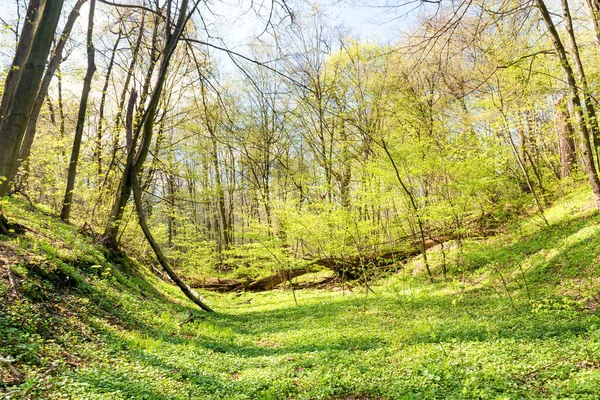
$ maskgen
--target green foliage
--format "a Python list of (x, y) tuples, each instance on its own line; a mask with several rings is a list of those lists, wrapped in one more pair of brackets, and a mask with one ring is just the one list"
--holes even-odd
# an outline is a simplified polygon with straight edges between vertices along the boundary
[[(411, 250), (422, 233), (433, 248), (380, 275), (361, 265), (370, 287), (353, 282), (335, 290), (277, 290), (267, 293), (218, 294), (199, 291), (218, 314), (200, 315), (174, 286), (160, 279), (130, 203), (125, 206), (117, 240), (125, 254), (110, 253), (95, 241), (107, 222), (128, 154), (146, 154), (130, 146), (124, 134), (126, 101), (157, 74), (144, 75), (154, 63), (166, 66), (151, 49), (161, 47), (164, 25), (136, 13), (105, 13), (106, 27), (119, 26), (119, 34), (99, 31), (100, 79), (106, 79), (106, 102), (98, 105), (100, 81), (94, 82), (74, 195), (73, 222), (85, 228), (85, 233), (50, 216), (61, 208), (78, 99), (73, 90), (81, 80), (80, 57), (70, 57), (47, 96), (31, 155), (18, 173), (14, 198), (0, 200), (0, 210), (27, 228), (23, 234), (0, 238), (0, 393), (9, 398), (272, 399), (434, 399), (597, 398), (600, 391), (600, 270), (600, 217), (586, 208), (591, 202), (579, 186), (585, 175), (577, 167), (562, 179), (559, 138), (568, 131), (569, 115), (557, 116), (557, 102), (566, 92), (562, 69), (534, 10), (513, 1), (489, 5), (469, 4), (469, 10), (440, 7), (435, 19), (422, 21), (416, 35), (402, 39), (401, 46), (362, 42), (329, 30), (317, 6), (306, 15), (297, 14), (290, 30), (274, 36), (284, 53), (269, 50), (267, 41), (251, 46), (253, 58), (270, 60), (268, 69), (247, 65), (243, 76), (218, 76), (219, 65), (189, 42), (176, 49), (161, 91), (151, 136), (142, 140), (150, 151), (140, 171), (144, 215), (173, 268), (188, 282), (209, 276), (250, 281), (282, 269), (312, 267), (314, 259)], [(598, 48), (586, 23), (575, 26), (585, 67), (598, 64)], [(195, 38), (204, 29), (191, 17), (185, 34)], [(592, 98), (598, 88), (599, 72), (587, 69)], [(133, 131), (148, 100), (139, 92)], [(29, 210), (16, 197), (23, 195), (38, 205)], [(105, 64), (113, 55), (118, 61), (110, 74)], [(121, 63), (133, 59), (131, 77)], [(134, 36), (144, 25), (138, 47)]]
[[(5, 208), (32, 232), (2, 241), (2, 256), (8, 259), (16, 292), (11, 288), (3, 266), (0, 293), (4, 306), (0, 312), (0, 343), (3, 380), (13, 375), (10, 365), (22, 374), (21, 384), (3, 387), (6, 398), (40, 397), (47, 398), (245, 399), (430, 398), (464, 399), (561, 398), (594, 398), (600, 389), (600, 321), (596, 311), (600, 281), (595, 256), (599, 243), (600, 217), (586, 211), (587, 197), (577, 192), (561, 200), (547, 213), (552, 225), (544, 229), (535, 215), (513, 226), (502, 236), (464, 243), (462, 264), (454, 264), (456, 247), (448, 253), (449, 281), (427, 285), (419, 256), (407, 264), (403, 271), (373, 286), (374, 293), (308, 290), (296, 291), (297, 306), (289, 290), (237, 295), (202, 293), (218, 311), (216, 315), (199, 314), (174, 287), (158, 280), (133, 259), (108, 257), (85, 236), (39, 211), (26, 212), (22, 204), (11, 200)], [(442, 259), (438, 249), (430, 250), (431, 265), (438, 278)], [(251, 267), (240, 267), (236, 273), (249, 276), (256, 271)], [(67, 276), (78, 284), (64, 285)], [(248, 255), (258, 251), (258, 247), (248, 248)]]

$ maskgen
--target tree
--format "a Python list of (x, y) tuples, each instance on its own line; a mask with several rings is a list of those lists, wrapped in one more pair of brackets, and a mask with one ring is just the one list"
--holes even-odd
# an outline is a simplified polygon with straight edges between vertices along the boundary
[[(542, 0), (536, 0), (537, 7), (541, 14), (549, 33), (554, 47), (566, 76), (570, 95), (570, 99), (576, 119), (577, 125), (581, 134), (581, 138), (582, 154), (584, 161), (587, 176), (592, 189), (596, 209), (600, 211), (600, 181), (594, 160), (594, 156), (592, 146), (593, 137), (589, 129), (586, 121), (595, 121), (595, 116), (591, 115), (593, 108), (584, 107), (581, 102), (579, 95), (578, 85), (564, 46), (544, 1)], [(568, 8), (566, 8), (566, 13), (568, 13)], [(572, 44), (576, 47), (576, 43)]]
[(167, 16), (165, 23), (165, 43), (155, 85), (149, 99), (149, 103), (142, 115), (131, 140), (131, 146), (128, 152), (125, 166), (105, 231), (106, 242), (117, 249), (117, 236), (124, 209), (131, 194), (132, 185), (131, 174), (131, 168), (136, 174), (140, 172), (148, 154), (153, 134), (154, 121), (171, 60), (171, 58), (184, 31), (185, 25), (198, 5), (196, 1), (191, 11), (188, 15), (188, 1), (184, 0), (180, 5), (178, 18), (176, 23), (171, 19), (173, 14), (173, 1), (167, 1), (165, 8)]
[[(4, 91), (2, 104), (6, 104), (4, 116), (0, 129), (0, 199), (8, 194), (9, 182), (16, 163), (20, 146), (25, 132), (28, 118), (34, 106), (36, 95), (39, 89), (52, 40), (58, 21), (62, 7), (63, 0), (49, 1), (40, 1), (39, 5), (35, 0), (30, 3), (30, 10), (28, 10), (28, 17), (33, 17), (37, 5), (40, 14), (33, 26), (28, 22), (24, 24), (13, 66), (19, 69), (18, 73), (14, 73), (7, 78), (6, 87), (14, 87), (14, 90)], [(0, 212), (0, 232), (8, 232), (7, 223), (4, 216)]]
[(86, 45), (87, 45), (88, 64), (83, 86), (78, 115), (76, 128), (69, 166), (66, 189), (61, 212), (60, 217), (64, 222), (69, 220), (73, 198), (73, 193), (82, 138), (86, 115), (89, 93), (90, 93), (93, 76), (96, 70), (95, 57), (95, 51), (93, 41), (94, 16), (96, 0), (90, 0), (88, 24)]
[[(20, 165), (27, 162), (35, 136), (38, 119), (43, 106), (47, 98), (50, 84), (57, 70), (64, 59), (64, 47), (70, 35), (76, 20), (79, 15), (79, 11), (81, 7), (87, 0), (78, 0), (75, 4), (59, 37), (57, 42), (52, 51), (52, 55), (45, 72), (36, 98), (35, 103), (27, 122), (27, 126), (24, 138), (19, 151), (19, 156), (12, 175), (13, 181)], [(26, 182), (26, 177), (22, 180)]]

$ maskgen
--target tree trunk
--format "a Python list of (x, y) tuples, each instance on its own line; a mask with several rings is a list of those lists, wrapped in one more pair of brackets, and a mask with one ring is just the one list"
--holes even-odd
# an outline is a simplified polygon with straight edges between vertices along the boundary
[(582, 110), (583, 108), (579, 96), (575, 76), (568, 59), (567, 54), (548, 10), (543, 0), (536, 0), (536, 4), (541, 13), (562, 66), (566, 74), (571, 101), (581, 135), (582, 154), (584, 161), (587, 176), (592, 189), (596, 209), (600, 211), (600, 182), (595, 165), (589, 131)]
[(160, 264), (171, 279), (181, 290), (185, 295), (185, 296), (205, 311), (210, 312), (215, 312), (209, 307), (203, 303), (179, 277), (172, 269), (157, 243), (154, 239), (147, 225), (144, 215), (142, 205), (140, 189), (137, 177), (137, 174), (134, 168), (129, 168), (131, 176), (132, 188), (139, 224), (149, 244), (153, 250)]
[(534, 187), (532, 183), (524, 163), (515, 144), (511, 134), (508, 119), (502, 110), (499, 111), (503, 117), (506, 132), (506, 136), (512, 151), (514, 157), (522, 173), (528, 188), (534, 199), (540, 215), (546, 226), (550, 226), (545, 216), (543, 207)]
[[(169, 22), (168, 26), (163, 57), (159, 70), (155, 86), (150, 97), (149, 106), (140, 118), (140, 123), (136, 126), (132, 141), (132, 149), (128, 152), (125, 166), (104, 234), (107, 245), (118, 248), (117, 237), (124, 210), (131, 194), (133, 182), (132, 176), (139, 173), (146, 159), (152, 139), (156, 113), (166, 79), (170, 62), (188, 18), (186, 12), (190, 0), (183, 0), (179, 7), (179, 17), (174, 31), (170, 32)], [(141, 134), (141, 140), (139, 150), (133, 151)], [(172, 2), (168, 2), (167, 6), (169, 10)]]
[(346, 210), (350, 210), (350, 187), (352, 175), (351, 162), (351, 156), (349, 148), (349, 144), (348, 135), (345, 128), (343, 119), (341, 122), (340, 139), (342, 147), (342, 173), (339, 181), (340, 185), (340, 190), (341, 204)]
[(273, 275), (257, 279), (249, 283), (227, 278), (206, 278), (202, 281), (196, 281), (191, 283), (191, 287), (220, 292), (246, 291), (255, 292), (259, 292), (271, 290), (280, 284), (299, 276), (314, 272), (315, 270), (308, 268), (298, 269), (286, 270), (280, 269)]
[(216, 130), (218, 125), (217, 121), (213, 120), (216, 118), (209, 108), (210, 106), (207, 101), (206, 96), (206, 89), (203, 81), (201, 84), (201, 91), (205, 123), (206, 128), (209, 133), (211, 142), (211, 155), (215, 176), (215, 186), (217, 198), (218, 218), (219, 224), (215, 224), (219, 228), (218, 250), (228, 249), (230, 245), (230, 235), (225, 202), (225, 194), (222, 183), (221, 175), (221, 171), (219, 163), (219, 156)]
[[(25, 131), (28, 117), (31, 113), (42, 78), (53, 38), (62, 8), (63, 0), (55, 0), (51, 1), (44, 1), (42, 14), (39, 18), (38, 25), (31, 39), (29, 55), (21, 70), (14, 92), (4, 92), (3, 98), (9, 103), (0, 131), (0, 197), (4, 197), (8, 192), (9, 180), (15, 165), (19, 150)], [(14, 93), (20, 94), (15, 97)], [(22, 38), (23, 41), (29, 37)]]
[(587, 3), (591, 13), (591, 17), (594, 25), (596, 36), (596, 38), (599, 45), (600, 43), (600, 0), (587, 0)]
[(33, 43), (33, 39), (39, 23), (46, 1), (34, 0), (30, 0), (25, 20), (13, 60), (12, 64), (6, 76), (3, 95), (0, 107), (0, 129), (5, 119), (11, 102), (13, 101), (15, 92), (25, 63), (30, 54)]
[[(46, 70), (32, 111), (28, 121), (24, 139), (20, 149), (19, 156), (13, 171), (13, 180), (21, 164), (27, 162), (36, 133), (37, 122), (44, 102), (48, 95), (48, 90), (53, 77), (63, 59), (62, 55), (66, 42), (70, 35), (75, 22), (79, 15), (80, 8), (86, 0), (79, 0), (74, 6), (68, 17), (66, 24), (52, 53), (52, 56)], [(27, 179), (24, 177), (23, 182)]]
[(72, 202), (78, 162), (86, 115), (88, 99), (91, 88), (91, 84), (93, 76), (96, 70), (95, 59), (95, 50), (93, 44), (93, 32), (95, 5), (96, 0), (90, 0), (90, 4), (87, 35), (87, 52), (88, 60), (87, 71), (84, 80), (74, 140), (69, 166), (66, 189), (61, 212), (60, 217), (65, 222), (69, 220)]
[(596, 156), (600, 162), (600, 154), (598, 154), (598, 149), (600, 146), (600, 132), (595, 109), (593, 103), (592, 95), (589, 88), (588, 83), (581, 59), (580, 54), (575, 35), (571, 14), (569, 9), (568, 0), (562, 0), (563, 12), (566, 24), (566, 27), (570, 41), (571, 47), (571, 54), (575, 61), (576, 68), (579, 78), (580, 86), (583, 92), (583, 100), (585, 108), (586, 119), (590, 132), (592, 142), (596, 150)]
[(0, 234), (5, 235), (6, 235), (10, 233), (10, 225), (8, 221), (0, 209)]
[(380, 144), (386, 154), (394, 169), (396, 177), (402, 188), (409, 198), (414, 214), (417, 220), (417, 224), (419, 229), (419, 233), (421, 248), (421, 252), (427, 272), (431, 282), (434, 283), (433, 275), (430, 269), (427, 257), (427, 247), (426, 243), (424, 225), (421, 217), (419, 208), (413, 195), (406, 185), (401, 177), (395, 161), (390, 153), (386, 143), (382, 138)]
[[(60, 68), (60, 64), (57, 69), (57, 84), (59, 113), (60, 119), (59, 132), (59, 136), (61, 140), (65, 138), (65, 127), (66, 117), (64, 107), (62, 81), (62, 74)], [(61, 146), (61, 153), (64, 159), (66, 156), (65, 151), (63, 146)]]
[(105, 77), (104, 84), (102, 90), (98, 114), (98, 122), (94, 155), (97, 163), (97, 179), (100, 181), (102, 173), (102, 141), (104, 134), (104, 115), (106, 100), (108, 89), (118, 47), (122, 37), (122, 31), (120, 29), (116, 40), (112, 50), (111, 55)]
[(574, 130), (570, 120), (570, 116), (564, 100), (562, 97), (557, 103), (556, 108), (556, 114), (558, 129), (558, 138), (561, 164), (560, 171), (560, 177), (563, 178), (570, 176), (576, 163), (576, 150), (574, 138)]
[[(134, 69), (139, 55), (139, 51), (143, 38), (145, 23), (145, 13), (142, 13), (142, 18), (140, 24), (139, 32), (132, 52), (132, 56), (123, 87), (117, 111), (117, 114), (115, 122), (115, 149), (118, 145), (119, 139), (119, 135), (118, 133), (122, 123), (122, 115), (125, 102), (126, 96), (130, 81), (134, 74)], [(155, 25), (151, 47), (152, 59), (150, 66), (147, 73), (147, 77), (152, 75), (155, 63), (153, 56), (156, 48), (156, 40), (158, 32), (158, 21), (155, 21)], [(145, 98), (142, 94), (142, 102), (139, 109), (143, 109)], [(116, 153), (116, 149), (112, 150)]]

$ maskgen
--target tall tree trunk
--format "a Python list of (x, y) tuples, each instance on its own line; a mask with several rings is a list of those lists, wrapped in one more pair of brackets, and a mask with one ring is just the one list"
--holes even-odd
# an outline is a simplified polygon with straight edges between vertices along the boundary
[(94, 155), (97, 163), (97, 172), (98, 176), (97, 178), (100, 182), (102, 173), (102, 141), (104, 134), (104, 121), (105, 107), (108, 89), (118, 47), (122, 37), (122, 31), (120, 28), (113, 47), (105, 77), (104, 84), (102, 90), (98, 114), (98, 122)]
[[(179, 7), (179, 17), (173, 32), (171, 32), (169, 17), (167, 23), (167, 32), (164, 51), (155, 86), (150, 98), (148, 107), (141, 117), (140, 122), (136, 127), (132, 141), (132, 148), (127, 155), (127, 160), (111, 211), (104, 235), (106, 243), (113, 248), (118, 248), (117, 237), (124, 210), (131, 194), (133, 182), (132, 176), (139, 173), (146, 159), (153, 136), (154, 121), (166, 78), (170, 62), (188, 18), (186, 11), (190, 0), (182, 0)], [(133, 151), (140, 135), (141, 139), (138, 151)], [(166, 6), (169, 11), (173, 1), (168, 1)]]
[[(64, 107), (63, 97), (62, 92), (63, 94), (62, 81), (62, 75), (60, 65), (57, 68), (57, 81), (58, 101), (60, 121), (59, 128), (59, 136), (62, 141), (65, 137), (65, 125), (66, 117)], [(63, 158), (66, 158), (66, 154), (63, 146), (61, 146), (61, 154)]]
[(211, 134), (211, 141), (212, 145), (211, 152), (211, 157), (213, 161), (213, 166), (215, 173), (215, 183), (217, 194), (217, 203), (220, 229), (221, 235), (220, 234), (223, 244), (222, 248), (227, 249), (230, 244), (225, 202), (225, 195), (222, 183), (218, 155), (218, 150), (216, 138), (213, 131)]
[(599, 45), (600, 43), (600, 0), (588, 0), (586, 1), (590, 10), (592, 21), (594, 25), (596, 36), (596, 38)]
[(204, 114), (205, 124), (210, 136), (211, 144), (211, 155), (215, 176), (215, 186), (217, 198), (218, 220), (220, 229), (219, 232), (219, 250), (225, 249), (229, 248), (230, 242), (230, 235), (226, 210), (225, 199), (225, 194), (222, 183), (221, 174), (221, 169), (219, 163), (219, 159), (217, 137), (216, 128), (217, 130), (217, 121), (214, 121), (215, 117), (209, 108), (210, 107), (206, 98), (206, 89), (203, 81), (201, 84), (201, 91)]
[[(507, 140), (511, 148), (514, 157), (522, 173), (528, 188), (534, 199), (540, 215), (546, 226), (550, 226), (545, 216), (544, 210), (540, 200), (532, 183), (530, 177), (523, 160), (512, 137), (508, 119), (504, 112), (501, 109), (500, 112), (503, 118)], [(501, 136), (498, 132), (499, 138)]]
[(572, 58), (575, 60), (576, 69), (579, 77), (580, 86), (583, 92), (583, 101), (585, 106), (586, 118), (590, 132), (592, 142), (593, 142), (598, 160), (600, 161), (600, 154), (598, 153), (598, 149), (600, 146), (600, 132), (595, 109), (593, 103), (592, 95), (589, 88), (588, 83), (582, 61), (581, 62), (580, 54), (575, 35), (573, 24), (569, 7), (568, 0), (561, 0), (562, 4), (566, 27), (570, 41)]
[[(102, 203), (106, 194), (104, 190), (109, 181), (111, 172), (116, 163), (118, 153), (121, 139), (120, 132), (123, 122), (123, 110), (129, 87), (130, 82), (134, 74), (135, 66), (138, 60), (140, 47), (143, 40), (143, 36), (145, 23), (145, 11), (143, 11), (138, 34), (131, 56), (131, 60), (127, 72), (117, 107), (117, 114), (115, 119), (114, 134), (110, 158), (105, 174), (99, 186), (98, 196), (92, 211), (92, 217), (97, 207)], [(146, 71), (147, 79), (152, 76), (155, 64), (156, 43), (159, 27), (160, 16), (156, 15), (151, 46), (151, 62), (147, 72)], [(134, 98), (133, 107), (137, 98), (137, 92), (133, 89), (129, 99), (129, 105)], [(140, 107), (143, 110), (143, 101)]]
[[(140, 105), (137, 114), (134, 118), (134, 124), (136, 128), (142, 123), (143, 113), (148, 109), (144, 107), (149, 96), (151, 96), (151, 86), (154, 70), (164, 51), (162, 53), (158, 47), (159, 39), (159, 20), (157, 16), (155, 22), (155, 26), (151, 43), (150, 60), (149, 67), (144, 80), (140, 94), (139, 103)], [(131, 69), (132, 73), (133, 69)]]
[(535, 121), (530, 111), (524, 113), (526, 129), (523, 126), (524, 136), (526, 139), (526, 145), (521, 150), (521, 159), (524, 165), (528, 163), (537, 181), (541, 193), (546, 192), (543, 183), (542, 175), (540, 171), (539, 160), (539, 147), (537, 144), (535, 132)]
[(401, 176), (394, 159), (389, 151), (387, 144), (382, 138), (380, 144), (387, 156), (394, 169), (396, 177), (403, 190), (408, 197), (418, 225), (421, 248), (421, 252), (427, 272), (431, 282), (435, 282), (430, 268), (427, 256), (427, 251), (424, 226), (420, 211), (413, 194), (408, 188)]
[[(70, 35), (75, 22), (79, 15), (80, 8), (87, 0), (78, 0), (69, 15), (64, 28), (52, 52), (52, 56), (45, 72), (32, 112), (28, 119), (25, 135), (13, 173), (13, 180), (21, 164), (27, 162), (36, 133), (38, 119), (45, 100), (48, 95), (48, 90), (51, 82), (59, 66), (63, 60), (63, 51), (66, 43)], [(22, 182), (26, 181), (27, 177), (24, 177)]]
[[(17, 159), (19, 150), (25, 131), (28, 118), (33, 108), (43, 75), (46, 63), (62, 8), (63, 0), (53, 0), (51, 1), (43, 1), (43, 10), (37, 27), (31, 38), (30, 50), (27, 59), (20, 70), (18, 81), (13, 92), (4, 93), (3, 99), (9, 102), (0, 131), (0, 197), (4, 197), (8, 193), (9, 181)], [(18, 96), (13, 94), (18, 92)]]
[(227, 185), (228, 189), (228, 201), (229, 205), (227, 218), (228, 224), (228, 230), (230, 243), (234, 245), (234, 234), (235, 230), (234, 217), (234, 195), (237, 189), (236, 180), (236, 170), (235, 157), (234, 157), (232, 148), (229, 144), (228, 148), (231, 162), (228, 176), (229, 176)]
[(87, 54), (88, 60), (87, 71), (84, 80), (73, 146), (69, 165), (66, 189), (61, 212), (60, 217), (63, 221), (68, 221), (70, 217), (75, 182), (78, 162), (86, 115), (88, 99), (93, 76), (96, 70), (95, 59), (95, 50), (93, 44), (93, 33), (94, 17), (96, 0), (90, 0), (89, 14), (87, 36)]
[(596, 209), (600, 211), (600, 182), (595, 165), (589, 131), (582, 110), (583, 108), (579, 96), (575, 76), (568, 59), (567, 54), (550, 14), (543, 0), (536, 0), (536, 4), (541, 13), (546, 26), (550, 34), (551, 39), (566, 75), (571, 101), (581, 135), (582, 154), (584, 161), (587, 176), (592, 189)]
[(133, 118), (135, 106), (137, 99), (137, 92), (134, 88), (131, 93), (127, 108), (127, 115), (125, 123), (126, 133), (126, 153), (130, 153), (133, 139)]
[(576, 154), (574, 136), (574, 130), (570, 120), (570, 116), (564, 100), (562, 97), (557, 103), (556, 108), (556, 114), (558, 129), (558, 138), (561, 164), (560, 171), (560, 177), (563, 178), (570, 176), (576, 163)]
[(10, 103), (13, 101), (15, 92), (26, 61), (30, 54), (33, 43), (34, 36), (39, 24), (41, 15), (46, 2), (45, 0), (30, 0), (26, 16), (25, 22), (22, 29), (16, 49), (12, 64), (7, 74), (5, 81), (4, 90), (0, 107), (0, 128), (6, 118)]
[(341, 206), (348, 210), (350, 209), (350, 187), (352, 175), (351, 162), (351, 156), (349, 146), (348, 134), (343, 120), (340, 121), (341, 126), (340, 131), (340, 140), (342, 148), (341, 156), (342, 158), (342, 171), (339, 177)]
[(132, 184), (133, 195), (138, 217), (139, 224), (148, 242), (155, 254), (159, 262), (167, 274), (171, 279), (180, 289), (185, 295), (185, 296), (202, 309), (207, 312), (214, 312), (211, 308), (204, 303), (198, 296), (194, 294), (189, 286), (183, 282), (170, 266), (168, 261), (162, 252), (159, 246), (153, 237), (146, 222), (142, 206), (140, 186), (139, 185), (135, 168), (126, 168), (132, 176), (130, 177)]
[[(143, 38), (145, 23), (145, 13), (142, 13), (142, 18), (140, 23), (139, 32), (132, 52), (132, 56), (123, 87), (117, 111), (117, 115), (115, 121), (115, 147), (119, 146), (119, 135), (118, 133), (122, 123), (122, 117), (123, 109), (129, 84), (134, 74), (134, 69), (139, 56), (139, 51)], [(158, 32), (158, 20), (155, 20), (155, 24), (151, 46), (151, 63), (147, 73), (147, 81), (149, 76), (151, 77), (156, 63), (154, 56), (156, 49), (156, 43)], [(143, 109), (145, 99), (143, 91), (140, 109)]]

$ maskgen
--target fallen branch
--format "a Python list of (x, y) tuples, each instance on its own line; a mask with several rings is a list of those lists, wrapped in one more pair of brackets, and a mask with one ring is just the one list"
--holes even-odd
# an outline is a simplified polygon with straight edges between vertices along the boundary
[(410, 249), (388, 251), (380, 253), (362, 254), (344, 257), (328, 257), (315, 260), (313, 264), (325, 267), (331, 270), (344, 280), (354, 280), (364, 278), (365, 272), (369, 272), (375, 269), (381, 270), (390, 268), (396, 263), (418, 255), (422, 253), (422, 248), (428, 249), (443, 241), (450, 240), (445, 237), (434, 240), (426, 239), (423, 245), (419, 244)]
[[(417, 255), (421, 254), (421, 245), (415, 245), (413, 249), (396, 250), (377, 253), (363, 254), (345, 257), (329, 257), (313, 260), (311, 265), (317, 265), (328, 268), (336, 274), (332, 277), (327, 277), (317, 282), (290, 285), (293, 288), (322, 287), (332, 283), (337, 275), (344, 282), (349, 280), (366, 279), (375, 270), (381, 271), (393, 268), (396, 263)], [(275, 274), (249, 282), (245, 282), (233, 279), (208, 277), (201, 281), (196, 281), (190, 284), (190, 287), (225, 293), (229, 292), (244, 291), (257, 292), (271, 290), (277, 286), (296, 277), (315, 271), (311, 267), (302, 269), (285, 270), (283, 269), (277, 270)], [(439, 244), (452, 239), (449, 237), (443, 236), (438, 238), (425, 240), (425, 250)]]
[(276, 286), (284, 282), (313, 271), (309, 269), (294, 269), (292, 270), (278, 270), (277, 273), (268, 277), (262, 278), (254, 281), (247, 286), (247, 290), (252, 291), (264, 291), (273, 289)]
[(200, 288), (211, 291), (222, 292), (229, 292), (242, 291), (244, 288), (244, 283), (240, 281), (232, 279), (224, 279), (218, 278), (208, 277), (201, 281), (194, 281), (189, 285), (193, 288)]
[(29, 195), (23, 190), (18, 188), (16, 188), (10, 192), (9, 195), (10, 196), (14, 195), (15, 194), (19, 194), (23, 196), (29, 203), (30, 211), (35, 211), (35, 206)]
[(273, 275), (255, 280), (251, 282), (242, 282), (237, 280), (225, 278), (214, 278), (210, 277), (206, 278), (202, 281), (192, 283), (190, 286), (194, 288), (201, 288), (207, 290), (221, 292), (247, 291), (256, 292), (271, 290), (283, 282), (289, 281), (294, 278), (314, 271), (311, 269), (302, 269), (286, 270), (280, 269)]

